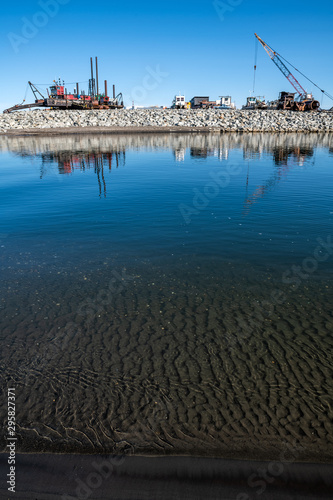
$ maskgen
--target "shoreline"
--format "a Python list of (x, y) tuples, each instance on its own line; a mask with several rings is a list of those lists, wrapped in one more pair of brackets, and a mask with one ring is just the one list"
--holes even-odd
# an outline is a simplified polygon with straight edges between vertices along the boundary
[[(195, 457), (157, 457), (133, 456), (49, 454), (24, 454), (18, 453), (16, 463), (17, 474), (15, 497), (25, 499), (51, 500), (55, 499), (70, 500), (81, 498), (100, 500), (131, 500), (180, 499), (184, 500), (229, 498), (243, 500), (251, 500), (258, 497), (266, 500), (313, 499), (330, 499), (333, 483), (333, 464), (304, 463), (276, 461), (266, 462), (243, 461)], [(0, 453), (0, 467), (1, 473), (0, 492), (2, 499), (8, 495), (6, 483), (7, 465), (7, 455)]]
[(96, 126), (92, 127), (62, 127), (56, 128), (22, 129), (16, 129), (5, 132), (0, 132), (0, 136), (17, 136), (48, 135), (59, 135), (68, 134), (72, 135), (83, 134), (131, 134), (146, 133), (150, 134), (161, 133), (206, 133), (204, 134), (213, 133), (222, 133), (219, 128), (187, 127), (157, 127), (152, 126), (146, 127), (142, 126), (132, 127), (107, 127)]
[(288, 135), (297, 133), (298, 134), (333, 134), (333, 129), (330, 131), (315, 131), (311, 130), (307, 131), (301, 130), (297, 131), (293, 130), (286, 131), (282, 130), (273, 130), (269, 131), (255, 130), (223, 130), (219, 128), (187, 127), (145, 127), (141, 126), (135, 127), (104, 127), (97, 126), (93, 127), (69, 127), (30, 129), (15, 129), (4, 132), (0, 132), (0, 137), (11, 136), (33, 136), (78, 135), (98, 134), (101, 135), (119, 135), (126, 134), (130, 135), (141, 134), (212, 134), (212, 133), (224, 135), (229, 134), (245, 134), (258, 135), (263, 133), (276, 135), (280, 134), (284, 134)]

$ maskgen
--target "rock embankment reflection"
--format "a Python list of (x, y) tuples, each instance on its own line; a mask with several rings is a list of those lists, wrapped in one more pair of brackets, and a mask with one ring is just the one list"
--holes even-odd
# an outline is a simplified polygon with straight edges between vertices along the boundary
[(228, 159), (228, 151), (235, 149), (241, 149), (246, 159), (259, 158), (264, 154), (272, 154), (276, 156), (276, 151), (287, 151), (294, 150), (307, 151), (317, 147), (327, 149), (332, 153), (333, 149), (333, 135), (329, 133), (323, 134), (271, 134), (267, 133), (257, 134), (225, 134), (221, 135), (211, 134), (196, 134), (143, 134), (103, 135), (95, 134), (89, 135), (51, 136), (0, 136), (0, 151), (8, 151), (22, 155), (35, 155), (55, 153), (96, 153), (121, 152), (129, 150), (173, 150), (176, 160), (183, 160), (187, 150), (191, 150), (194, 156), (200, 156), (199, 151), (207, 151), (207, 154), (218, 156), (222, 159)]
[(98, 135), (46, 136), (0, 136), (0, 151), (13, 153), (21, 157), (39, 157), (41, 161), (40, 177), (44, 178), (56, 165), (58, 174), (66, 175), (72, 173), (76, 170), (83, 170), (93, 169), (97, 176), (100, 196), (106, 197), (107, 191), (105, 172), (111, 173), (112, 169), (126, 164), (126, 152), (133, 151), (171, 151), (176, 162), (184, 162), (187, 158), (197, 160), (213, 157), (220, 161), (232, 160), (229, 156), (232, 152), (242, 151), (244, 161), (257, 161), (263, 158), (271, 158), (278, 168), (274, 175), (267, 183), (258, 186), (252, 194), (247, 193), (244, 209), (246, 215), (251, 206), (264, 196), (267, 191), (284, 177), (286, 173), (283, 169), (297, 166), (302, 166), (314, 158), (314, 153), (317, 148), (327, 150), (330, 155), (333, 151), (333, 134), (217, 134), (197, 134), (148, 134)]

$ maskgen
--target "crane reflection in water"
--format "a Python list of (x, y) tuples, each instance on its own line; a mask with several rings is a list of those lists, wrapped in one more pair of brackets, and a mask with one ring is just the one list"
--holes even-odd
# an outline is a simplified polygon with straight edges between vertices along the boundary
[[(250, 167), (248, 163), (248, 167), (246, 183), (246, 197), (244, 203), (243, 215), (248, 216), (252, 206), (258, 202), (262, 198), (279, 183), (285, 179), (290, 171), (295, 167), (302, 167), (314, 157), (314, 148), (308, 147), (292, 146), (294, 147), (274, 147), (271, 152), (275, 166), (277, 167), (273, 174), (264, 184), (257, 186), (255, 190), (250, 195), (248, 192), (249, 187)], [(244, 157), (246, 157), (245, 150), (244, 152)]]
[(125, 149), (119, 151), (103, 152), (77, 152), (73, 153), (64, 151), (64, 152), (45, 153), (41, 155), (42, 158), (40, 179), (42, 179), (46, 173), (46, 164), (57, 162), (59, 174), (66, 175), (72, 174), (76, 170), (84, 171), (89, 169), (93, 169), (97, 177), (99, 192), (99, 197), (107, 198), (107, 186), (105, 176), (106, 169), (110, 173), (114, 165), (117, 168), (125, 165)]
[[(89, 169), (95, 172), (98, 184), (99, 197), (107, 197), (107, 176), (112, 166), (125, 165), (125, 151), (151, 150), (156, 151), (167, 149), (172, 152), (175, 161), (180, 165), (189, 161), (225, 161), (234, 162), (234, 153), (243, 152), (243, 163), (251, 165), (246, 180), (246, 193), (243, 205), (243, 214), (247, 216), (252, 206), (268, 195), (295, 167), (306, 168), (310, 161), (314, 161), (315, 152), (319, 149), (324, 149), (333, 155), (333, 141), (332, 134), (264, 134), (180, 134), (175, 135), (167, 134), (95, 135), (67, 136), (65, 142), (62, 136), (56, 137), (18, 137), (3, 136), (0, 140), (0, 151), (9, 151), (16, 155), (39, 160), (40, 178), (56, 174), (58, 180), (73, 173), (78, 169), (82, 171)], [(251, 187), (252, 173), (256, 163), (263, 159), (272, 160), (276, 171), (268, 179), (259, 181), (256, 186)]]

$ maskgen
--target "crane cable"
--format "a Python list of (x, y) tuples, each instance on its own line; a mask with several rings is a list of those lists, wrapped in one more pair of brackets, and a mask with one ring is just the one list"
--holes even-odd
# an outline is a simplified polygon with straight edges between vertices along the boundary
[(25, 101), (27, 96), (28, 88), (29, 90), (29, 85), (27, 82), (27, 84), (24, 96), (22, 103), (19, 104), (22, 105)]
[(46, 88), (45, 88), (41, 86), (46, 84), (33, 84), (33, 85), (36, 89), (43, 97), (44, 99), (44, 93), (45, 95)]
[[(46, 87), (51, 86), (55, 83), (53, 82), (51, 83), (44, 83), (46, 84), (42, 83), (34, 84), (36, 86), (44, 86)], [(84, 83), (88, 83), (88, 81), (82, 81), (80, 82), (65, 82), (66, 85), (75, 85), (77, 83), (81, 84)]]
[(300, 71), (293, 65), (289, 62), (280, 54), (279, 53), (279, 57), (280, 57), (296, 70), (299, 73), (305, 78), (309, 81), (322, 92), (322, 94), (326, 96), (332, 100), (333, 100), (333, 95), (332, 97), (329, 93), (322, 89), (317, 85), (310, 79), (304, 74)]
[(254, 72), (253, 89), (253, 95), (255, 92), (256, 74), (257, 65), (258, 49), (258, 41), (256, 38), (255, 43), (255, 55), (254, 68)]
[[(46, 94), (48, 91), (48, 87), (54, 86), (55, 82), (51, 83), (53, 84), (47, 83), (43, 84), (45, 83), (34, 84), (34, 86), (38, 89), (41, 94)], [(64, 82), (64, 85), (65, 87), (69, 85), (76, 85), (76, 83), (81, 84), (86, 84), (89, 82), (87, 81), (82, 81), (80, 82)]]
[(75, 85), (77, 83), (81, 84), (84, 83), (89, 83), (89, 81), (82, 81), (80, 82), (65, 82), (66, 85)]

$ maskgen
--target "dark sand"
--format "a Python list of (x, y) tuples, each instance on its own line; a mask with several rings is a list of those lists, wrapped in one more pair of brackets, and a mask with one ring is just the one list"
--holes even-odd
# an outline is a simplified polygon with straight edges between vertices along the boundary
[[(296, 461), (331, 462), (333, 452), (332, 369), (332, 291), (329, 277), (313, 283), (305, 283), (295, 292), (285, 285), (285, 293), (291, 298), (265, 318), (254, 307), (254, 300), (264, 300), (280, 285), (266, 272), (253, 276), (231, 268), (221, 277), (214, 275), (214, 266), (193, 270), (180, 262), (173, 272), (148, 263), (125, 271), (133, 278), (119, 291), (111, 294), (107, 287), (110, 278), (104, 270), (83, 271), (48, 267), (46, 275), (36, 262), (28, 273), (22, 269), (22, 278), (15, 279), (8, 273), (6, 306), (2, 324), (1, 387), (16, 386), (18, 450), (24, 452), (96, 453), (209, 456), (236, 459), (274, 460), (282, 453), (292, 453)], [(3, 403), (0, 420), (5, 424), (6, 416)], [(1, 435), (1, 449), (6, 445)]]
[(238, 461), (189, 457), (167, 457), (161, 458), (96, 456), (19, 454), (17, 458), (17, 478), (15, 494), (8, 492), (5, 478), (8, 468), (5, 455), (0, 455), (0, 495), (3, 500), (13, 498), (28, 500), (89, 500), (169, 500), (173, 499), (186, 500), (257, 500), (303, 500), (332, 499), (333, 483), (333, 465), (323, 465), (280, 462), (270, 462)]

